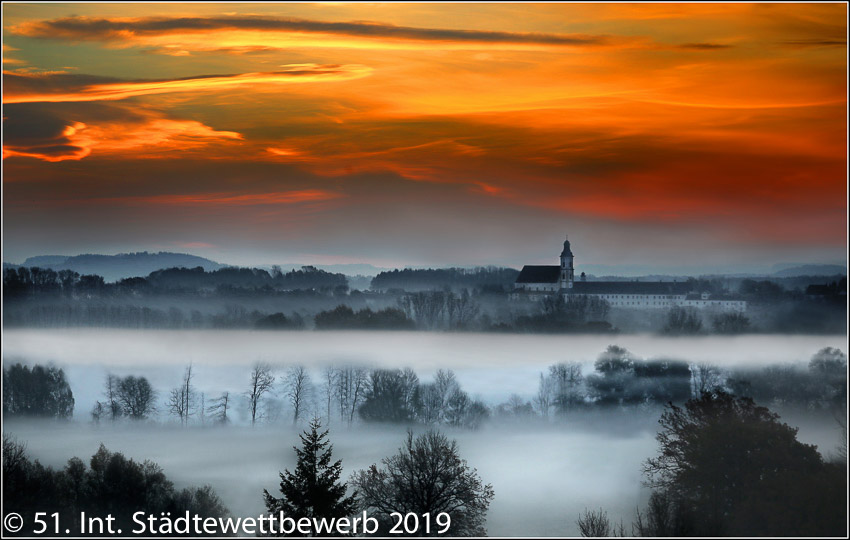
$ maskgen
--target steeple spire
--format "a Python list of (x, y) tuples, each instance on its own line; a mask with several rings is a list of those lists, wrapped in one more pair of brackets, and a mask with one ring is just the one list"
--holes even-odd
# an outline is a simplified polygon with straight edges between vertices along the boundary
[(574, 268), (573, 263), (574, 259), (569, 240), (567, 235), (563, 245), (563, 250), (560, 256), (560, 289), (570, 289), (573, 287), (574, 273)]

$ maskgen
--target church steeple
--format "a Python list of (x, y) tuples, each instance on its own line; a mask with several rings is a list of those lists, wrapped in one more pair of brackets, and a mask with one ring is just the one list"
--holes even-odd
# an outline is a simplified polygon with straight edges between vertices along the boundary
[(573, 263), (574, 259), (569, 240), (567, 236), (564, 242), (562, 252), (560, 256), (560, 289), (570, 289), (573, 287), (574, 275), (574, 267)]

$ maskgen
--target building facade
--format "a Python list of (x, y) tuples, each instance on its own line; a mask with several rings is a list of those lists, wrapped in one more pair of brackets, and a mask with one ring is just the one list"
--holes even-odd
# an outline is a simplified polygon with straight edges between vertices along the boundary
[(645, 281), (586, 281), (584, 272), (577, 282), (574, 277), (574, 258), (568, 238), (564, 243), (559, 265), (525, 265), (517, 278), (510, 297), (518, 299), (538, 300), (547, 295), (560, 294), (566, 299), (580, 295), (597, 297), (608, 302), (611, 307), (629, 309), (668, 309), (675, 306), (722, 311), (746, 312), (746, 301), (731, 295), (720, 295), (702, 291), (692, 290), (692, 286), (689, 282), (666, 281), (649, 282)]

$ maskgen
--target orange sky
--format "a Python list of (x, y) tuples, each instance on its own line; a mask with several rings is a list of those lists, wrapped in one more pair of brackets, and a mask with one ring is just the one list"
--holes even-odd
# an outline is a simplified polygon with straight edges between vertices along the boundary
[(33, 254), (196, 248), (192, 252), (239, 264), (319, 260), (360, 260), (377, 264), (524, 264), (553, 258), (564, 233), (569, 232), (584, 262), (602, 264), (728, 266), (782, 262), (844, 262), (846, 237), (846, 4), (815, 4), (4, 4), (4, 260), (15, 262)]

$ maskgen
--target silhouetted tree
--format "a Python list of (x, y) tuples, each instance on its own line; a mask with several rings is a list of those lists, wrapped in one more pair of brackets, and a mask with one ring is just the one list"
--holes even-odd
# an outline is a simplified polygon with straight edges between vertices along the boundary
[(846, 473), (829, 470), (832, 465), (825, 464), (813, 445), (801, 444), (796, 438), (797, 430), (780, 422), (778, 416), (747, 398), (737, 398), (721, 391), (716, 391), (688, 401), (683, 408), (670, 404), (659, 421), (662, 428), (657, 437), (661, 447), (659, 455), (646, 461), (644, 469), (652, 486), (693, 514), (693, 534), (708, 535), (725, 534), (751, 536), (793, 535), (807, 536), (834, 535), (844, 530), (846, 511)]
[(170, 413), (177, 417), (185, 427), (188, 423), (190, 417), (197, 411), (194, 411), (196, 403), (197, 395), (194, 387), (192, 383), (193, 375), (192, 365), (190, 363), (186, 368), (180, 385), (172, 390), (167, 403)]
[(692, 396), (699, 397), (705, 392), (711, 392), (720, 387), (723, 381), (722, 372), (718, 366), (705, 362), (691, 365), (690, 369), (692, 374)]
[(702, 328), (702, 321), (698, 312), (693, 308), (684, 308), (679, 306), (675, 306), (667, 313), (667, 320), (663, 330), (664, 333), (676, 335), (689, 334), (697, 334)]
[(139, 420), (147, 418), (149, 414), (154, 411), (156, 393), (153, 388), (145, 377), (126, 376), (118, 381), (117, 390), (117, 398), (128, 417), (135, 420)]
[(673, 497), (668, 491), (654, 491), (651, 495), (646, 508), (643, 512), (637, 509), (635, 519), (632, 525), (633, 536), (648, 537), (682, 537), (695, 535), (695, 517), (692, 510), (682, 498)]
[[(409, 432), (404, 446), (394, 455), (384, 459), (380, 468), (375, 464), (368, 468), (357, 472), (352, 476), (351, 483), (358, 490), (362, 508), (380, 522), (378, 534), (386, 535), (393, 522), (390, 516), (391, 512), (424, 514), (429, 512), (433, 519), (443, 511), (451, 516), (451, 526), (445, 536), (485, 536), (486, 513), (494, 494), (492, 486), (482, 482), (476, 470), (469, 467), (466, 461), (460, 458), (456, 442), (450, 441), (439, 432), (431, 431), (415, 437)], [(432, 527), (430, 534), (437, 536), (437, 531)]]
[(270, 365), (263, 363), (256, 363), (252, 369), (249, 382), (249, 388), (245, 395), (247, 396), (252, 427), (256, 422), (260, 415), (260, 411), (259, 406), (263, 396), (270, 391), (274, 382), (274, 377)]
[(371, 372), (368, 381), (363, 403), (359, 409), (360, 417), (367, 421), (388, 422), (402, 423), (412, 421), (415, 411), (411, 410), (408, 398), (411, 391), (408, 380), (402, 370), (392, 370), (378, 369)]
[(358, 411), (369, 385), (369, 377), (368, 370), (364, 368), (351, 366), (347, 366), (338, 369), (335, 392), (335, 396), (339, 407), (340, 418), (348, 423), (349, 427), (354, 423), (354, 414)]
[(585, 509), (584, 514), (580, 515), (576, 522), (582, 537), (622, 537), (626, 536), (624, 527), (621, 521), (619, 527), (613, 526), (606, 512), (601, 509), (593, 511)]
[(118, 389), (120, 381), (120, 378), (111, 374), (107, 374), (104, 386), (104, 394), (106, 401), (105, 408), (110, 420), (113, 422), (122, 416), (124, 412), (122, 407), (118, 398)]
[(73, 415), (74, 405), (74, 397), (69, 385), (66, 380), (63, 370), (54, 366), (42, 366), (37, 364), (31, 367), (17, 363), (3, 369), (3, 406), (4, 414), (11, 415), (36, 416), (60, 418), (69, 418)]
[[(263, 491), (266, 508), (272, 516), (277, 516), (281, 512), (296, 520), (300, 518), (341, 518), (351, 516), (356, 510), (356, 493), (346, 497), (347, 484), (339, 482), (342, 472), (342, 460), (331, 462), (333, 447), (327, 439), (328, 430), (320, 432), (321, 423), (315, 418), (300, 436), (302, 448), (293, 447), (297, 456), (297, 463), (294, 473), (287, 470), (280, 474), (280, 490), (282, 497), (278, 498), (271, 495), (267, 490)], [(296, 532), (291, 535), (301, 536)]]
[(571, 362), (569, 363), (559, 363), (549, 367), (549, 377), (552, 381), (552, 402), (558, 414), (563, 415), (571, 411), (584, 402), (583, 381), (581, 366), (578, 362)]
[(48, 520), (53, 512), (59, 513), (59, 530), (80, 531), (80, 512), (101, 516), (109, 514), (114, 515), (113, 529), (129, 531), (138, 525), (132, 521), (132, 514), (140, 509), (157, 516), (169, 513), (175, 517), (183, 515), (186, 511), (203, 519), (209, 517), (226, 517), (229, 513), (213, 490), (208, 486), (177, 491), (158, 465), (149, 461), (137, 462), (119, 453), (110, 452), (102, 445), (92, 457), (88, 468), (80, 458), (71, 458), (62, 470), (54, 470), (28, 458), (23, 445), (4, 435), (3, 446), (3, 510), (5, 514), (15, 512), (24, 516), (24, 526), (18, 535), (35, 536), (36, 525), (32, 518), (36, 512), (47, 512)]
[(738, 334), (748, 332), (751, 328), (750, 319), (742, 313), (737, 313), (733, 312), (718, 314), (712, 318), (712, 324), (715, 332), (723, 334)]
[(214, 422), (220, 424), (227, 424), (230, 420), (228, 414), (230, 407), (230, 399), (229, 392), (223, 392), (219, 397), (212, 401), (212, 403), (207, 411), (211, 416)]
[(287, 371), (284, 378), (284, 382), (286, 389), (286, 395), (293, 409), (293, 424), (297, 424), (306, 409), (311, 394), (312, 386), (308, 372), (303, 366), (292, 366)]

